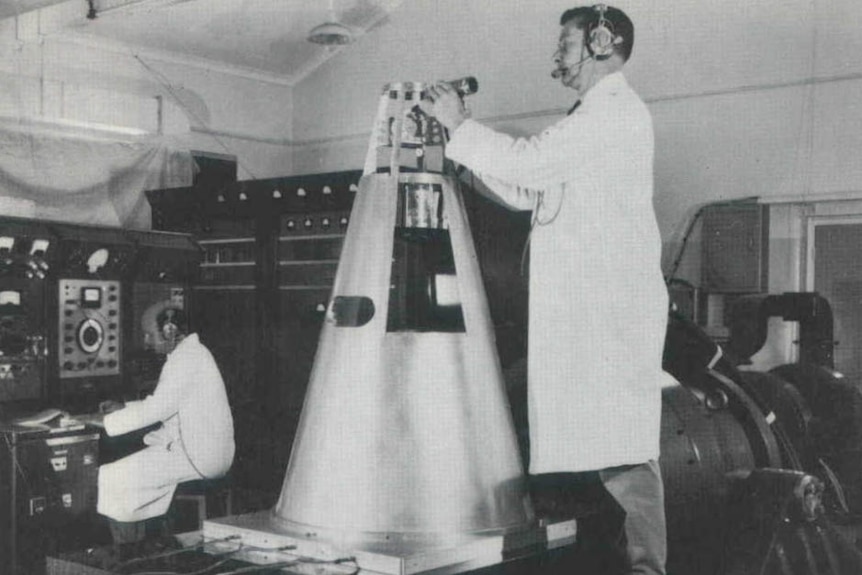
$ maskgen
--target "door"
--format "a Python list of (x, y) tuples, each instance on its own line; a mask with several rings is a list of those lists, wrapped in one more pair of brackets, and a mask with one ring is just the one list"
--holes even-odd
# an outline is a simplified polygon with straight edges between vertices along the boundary
[(809, 219), (808, 234), (809, 238), (807, 288), (824, 296), (831, 306), (834, 320), (834, 338), (836, 342), (834, 354), (835, 369), (842, 373), (852, 381), (862, 381), (862, 216), (848, 216), (834, 217), (822, 216)]

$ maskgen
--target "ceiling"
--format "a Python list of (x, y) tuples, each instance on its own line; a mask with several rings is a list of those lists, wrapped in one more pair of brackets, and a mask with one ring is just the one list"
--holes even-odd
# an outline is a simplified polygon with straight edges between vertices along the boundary
[(261, 76), (289, 84), (299, 81), (342, 48), (323, 46), (306, 41), (308, 33), (315, 26), (334, 20), (348, 27), (356, 42), (364, 34), (385, 23), (388, 15), (402, 0), (12, 0), (0, 2), (0, 19), (37, 14), (41, 21), (52, 22), (50, 34), (67, 35), (97, 43), (119, 44), (150, 54), (198, 65)]

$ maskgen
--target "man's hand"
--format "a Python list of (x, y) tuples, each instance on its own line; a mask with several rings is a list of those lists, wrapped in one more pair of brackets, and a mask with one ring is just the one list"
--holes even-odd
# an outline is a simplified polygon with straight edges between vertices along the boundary
[(75, 416), (76, 420), (82, 423), (97, 427), (104, 428), (104, 414), (86, 414), (84, 415)]
[(427, 114), (434, 117), (445, 127), (451, 132), (458, 128), (469, 115), (464, 105), (462, 98), (458, 94), (449, 84), (442, 82), (428, 89), (428, 99), (420, 102), (421, 109)]
[(105, 400), (99, 404), (99, 413), (104, 414), (109, 414), (124, 408), (124, 403), (119, 401), (111, 400)]

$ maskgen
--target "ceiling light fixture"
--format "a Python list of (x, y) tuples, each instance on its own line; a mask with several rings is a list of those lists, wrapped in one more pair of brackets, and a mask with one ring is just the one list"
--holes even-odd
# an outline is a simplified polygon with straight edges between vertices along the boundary
[(334, 46), (343, 45), (351, 43), (353, 39), (353, 35), (350, 29), (344, 25), (337, 22), (333, 5), (333, 0), (330, 0), (329, 7), (329, 13), (330, 19), (324, 23), (314, 27), (309, 33), (307, 40), (313, 43), (328, 46)]

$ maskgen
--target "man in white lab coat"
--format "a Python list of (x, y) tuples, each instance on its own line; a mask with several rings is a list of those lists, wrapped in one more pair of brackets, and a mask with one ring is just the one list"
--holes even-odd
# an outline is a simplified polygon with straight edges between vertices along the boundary
[(162, 426), (144, 436), (145, 448), (119, 460), (99, 467), (97, 511), (112, 520), (110, 525), (116, 542), (124, 542), (142, 537), (142, 521), (163, 515), (167, 512), (177, 485), (186, 481), (222, 477), (231, 466), (235, 450), (233, 421), (221, 375), (213, 356), (194, 333), (184, 338), (177, 333), (178, 345), (169, 353), (154, 393), (142, 401), (127, 402), (125, 406), (104, 416), (103, 424), (108, 436), (117, 436), (161, 422)]
[(448, 128), (451, 138), (445, 151), (449, 158), (472, 169), (488, 186), (495, 199), (512, 208), (533, 211), (531, 238), (528, 369), (528, 400), (530, 435), (530, 473), (536, 477), (594, 471), (624, 511), (629, 569), (632, 573), (665, 573), (666, 544), (663, 489), (658, 463), (661, 407), (662, 354), (666, 325), (668, 297), (660, 266), (661, 242), (652, 204), (654, 139), (650, 112), (620, 72), (631, 54), (634, 31), (630, 19), (618, 9), (600, 5), (570, 9), (563, 14), (553, 76), (578, 93), (578, 101), (570, 114), (534, 138), (512, 138), (469, 119), (462, 101), (446, 83), (433, 87), (423, 108)]

